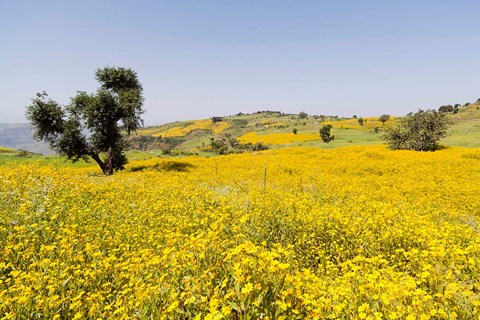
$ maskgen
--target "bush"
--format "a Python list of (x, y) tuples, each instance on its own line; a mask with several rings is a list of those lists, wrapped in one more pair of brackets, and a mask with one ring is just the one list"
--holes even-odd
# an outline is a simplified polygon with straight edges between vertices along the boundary
[(381, 121), (384, 126), (384, 124), (385, 122), (390, 120), (390, 115), (384, 114), (383, 115), (379, 117), (379, 121)]
[(302, 119), (308, 118), (308, 114), (304, 112), (300, 112), (299, 114), (299, 118)]
[(268, 150), (268, 146), (261, 142), (253, 144), (252, 143), (242, 144), (236, 139), (232, 137), (228, 134), (224, 134), (216, 139), (211, 137), (210, 150), (211, 151), (218, 154), (225, 155), (235, 153), (239, 153), (247, 151), (259, 151)]
[(25, 150), (19, 149), (17, 154), (15, 156), (17, 157), (28, 158), (32, 157), (32, 154), (34, 154), (30, 152)]
[(332, 129), (332, 125), (328, 124), (326, 125), (325, 125), (319, 130), (321, 138), (324, 143), (328, 143), (336, 138), (334, 135), (331, 135), (330, 130)]
[(438, 110), (440, 112), (453, 112), (454, 108), (452, 105), (442, 105), (444, 106), (440, 106)]
[(232, 121), (233, 125), (237, 127), (244, 128), (248, 125), (248, 120), (244, 119), (233, 119)]
[(232, 137), (228, 134), (225, 134), (216, 139), (215, 138), (211, 138), (211, 142), (210, 146), (212, 151), (219, 154), (228, 154), (233, 153), (234, 149), (239, 143), (236, 139)]
[(212, 122), (215, 123), (223, 121), (223, 118), (221, 117), (215, 116), (211, 118)]
[(364, 119), (360, 117), (360, 118), (357, 119), (357, 120), (359, 124), (360, 125), (362, 125), (360, 126), (364, 125), (365, 120)]
[(297, 134), (298, 130), (295, 128), (292, 130), (293, 134)]
[(446, 113), (433, 110), (420, 110), (416, 113), (401, 119), (400, 125), (394, 128), (387, 129), (383, 137), (387, 142), (390, 149), (395, 150), (405, 150), (428, 151), (432, 151), (438, 149), (438, 141), (445, 136), (448, 128), (451, 124), (451, 120), (446, 117)]

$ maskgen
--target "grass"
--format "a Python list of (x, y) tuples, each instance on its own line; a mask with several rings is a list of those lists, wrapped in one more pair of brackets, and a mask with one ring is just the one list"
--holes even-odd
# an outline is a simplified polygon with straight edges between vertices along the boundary
[(449, 130), (448, 135), (442, 140), (442, 144), (450, 146), (475, 147), (480, 147), (480, 109), (478, 103), (470, 106), (462, 108), (458, 114), (455, 114), (451, 117), (454, 123)]
[[(246, 134), (255, 135), (255, 138), (266, 143), (270, 149), (279, 149), (287, 147), (316, 147), (324, 149), (332, 149), (346, 146), (383, 144), (381, 131), (398, 123), (399, 117), (393, 117), (383, 125), (376, 117), (363, 117), (367, 121), (363, 126), (359, 125), (357, 119), (351, 118), (326, 117), (321, 119), (311, 116), (305, 119), (299, 119), (297, 115), (276, 113), (277, 112), (261, 112), (261, 113), (238, 115), (225, 117), (222, 122), (214, 124), (209, 119), (185, 121), (178, 121), (154, 127), (144, 128), (138, 131), (138, 135), (158, 135), (163, 132), (179, 132), (185, 141), (176, 147), (172, 155), (166, 155), (160, 150), (151, 150), (143, 151), (135, 150), (127, 152), (127, 157), (132, 161), (148, 159), (158, 157), (168, 157), (182, 155), (195, 154), (203, 156), (213, 155), (204, 148), (210, 144), (212, 138), (217, 138), (223, 135), (229, 135), (238, 139)], [(447, 137), (443, 138), (440, 143), (445, 146), (480, 147), (480, 104), (477, 103), (460, 108), (458, 113), (449, 115), (454, 123), (449, 130)], [(81, 161), (73, 165), (57, 156), (42, 157), (34, 154), (19, 156), (18, 151), (0, 147), (0, 165), (10, 162), (22, 163), (34, 161), (53, 164), (58, 167), (71, 166), (91, 166)], [(333, 125), (332, 132), (336, 139), (327, 144), (320, 141), (319, 130), (325, 124)], [(216, 128), (221, 128), (221, 132), (211, 132)], [(294, 127), (298, 131), (296, 136), (292, 132)], [(275, 139), (281, 137), (291, 137), (293, 139)], [(309, 139), (302, 139), (302, 137), (309, 137)], [(318, 139), (312, 139), (318, 135)], [(379, 132), (375, 132), (376, 127)]]

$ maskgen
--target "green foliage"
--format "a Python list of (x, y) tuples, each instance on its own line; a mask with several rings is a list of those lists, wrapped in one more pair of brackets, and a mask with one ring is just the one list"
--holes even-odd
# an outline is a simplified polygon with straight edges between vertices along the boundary
[(24, 158), (28, 158), (32, 157), (33, 153), (25, 150), (20, 149), (19, 151), (18, 149), (18, 153), (14, 156)]
[(298, 131), (297, 128), (295, 128), (292, 130), (293, 134), (297, 134)]
[(390, 115), (384, 114), (379, 117), (379, 121), (381, 121), (384, 126), (384, 124), (385, 122), (390, 120)]
[(238, 142), (235, 138), (228, 134), (224, 134), (216, 139), (211, 137), (211, 142), (210, 147), (213, 152), (223, 155), (235, 153), (240, 153), (246, 151), (259, 151), (268, 150), (268, 147), (264, 144), (260, 142), (252, 144), (253, 143), (242, 144)]
[(448, 128), (452, 124), (451, 120), (446, 117), (446, 113), (433, 110), (420, 110), (416, 113), (401, 119), (400, 125), (394, 128), (387, 129), (383, 137), (387, 142), (390, 149), (397, 150), (432, 151), (438, 149), (438, 141), (445, 136)]
[(223, 121), (223, 118), (221, 117), (215, 116), (211, 118), (212, 122), (215, 123)]
[(364, 125), (365, 121), (362, 117), (358, 118), (357, 120), (359, 124), (360, 125)]
[[(142, 87), (135, 72), (131, 69), (106, 67), (97, 70), (95, 76), (101, 86), (94, 95), (81, 92), (71, 98), (71, 102), (67, 107), (62, 107), (56, 102), (48, 98), (46, 92), (38, 93), (36, 98), (32, 99), (32, 104), (27, 107), (26, 115), (34, 130), (34, 139), (48, 143), (51, 149), (75, 162), (81, 159), (88, 161), (89, 157), (95, 160), (102, 170), (104, 174), (109, 175), (115, 170), (123, 169), (127, 161), (124, 152), (126, 145), (122, 135), (122, 130), (129, 134), (136, 131), (143, 123), (141, 116), (144, 112), (142, 108), (143, 102)], [(100, 159), (100, 154), (105, 154), (105, 159)]]
[(149, 170), (150, 171), (167, 171), (184, 172), (188, 172), (191, 168), (195, 167), (191, 164), (186, 162), (172, 161), (164, 161), (166, 162), (157, 163), (153, 165), (147, 166), (149, 165), (140, 165), (134, 166), (129, 169), (132, 172)]
[(211, 142), (210, 146), (212, 151), (219, 154), (228, 154), (233, 153), (234, 149), (239, 143), (236, 139), (231, 137), (231, 135), (227, 134), (225, 134), (216, 139), (212, 138), (211, 137)]
[(326, 125), (325, 125), (319, 130), (320, 136), (322, 140), (324, 143), (328, 143), (336, 138), (334, 135), (331, 135), (330, 130), (332, 129), (332, 125), (328, 124)]
[(454, 106), (450, 105), (444, 105), (439, 107), (438, 110), (439, 112), (452, 113), (458, 113), (459, 109), (462, 106), (459, 104), (455, 104)]
[(162, 154), (165, 155), (173, 155), (173, 149), (170, 147), (166, 147), (168, 148), (162, 149)]
[(308, 117), (308, 114), (304, 112), (300, 112), (299, 114), (299, 118), (302, 119), (304, 119)]
[(237, 127), (244, 128), (248, 125), (248, 120), (244, 119), (235, 119), (231, 120), (232, 124)]

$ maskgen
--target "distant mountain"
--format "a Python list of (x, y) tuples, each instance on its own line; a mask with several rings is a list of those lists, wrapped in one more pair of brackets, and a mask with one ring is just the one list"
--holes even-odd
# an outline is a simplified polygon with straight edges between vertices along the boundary
[(55, 153), (49, 149), (47, 144), (45, 143), (35, 141), (32, 136), (32, 132), (29, 124), (24, 123), (14, 124), (4, 124), (0, 123), (0, 146), (15, 149), (19, 149), (42, 154), (46, 155)]

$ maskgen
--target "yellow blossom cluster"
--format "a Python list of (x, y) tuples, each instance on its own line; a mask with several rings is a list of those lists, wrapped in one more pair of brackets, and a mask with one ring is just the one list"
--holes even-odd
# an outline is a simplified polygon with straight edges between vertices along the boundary
[(320, 124), (329, 124), (333, 126), (333, 128), (352, 129), (366, 129), (370, 130), (376, 128), (376, 127), (380, 128), (391, 127), (396, 124), (396, 117), (390, 115), (390, 119), (384, 123), (380, 122), (379, 117), (363, 117), (364, 121), (362, 125), (359, 124), (358, 119), (354, 118), (350, 119), (335, 121), (325, 121)]
[(263, 135), (259, 135), (255, 132), (251, 131), (237, 138), (240, 142), (245, 143), (260, 143), (258, 142), (269, 144), (288, 144), (294, 142), (298, 142), (316, 140), (320, 140), (320, 134), (309, 134), (279, 133), (267, 134)]
[(272, 120), (264, 120), (259, 123), (265, 127), (279, 127), (285, 126), (289, 125), (285, 122), (279, 122)]
[(96, 167), (57, 167), (31, 163), (0, 166), (0, 319), (41, 319), (298, 319), (479, 319), (480, 313), (480, 199), (477, 192), (480, 179), (480, 153), (477, 149), (447, 148), (436, 152), (390, 151), (382, 146), (340, 148), (328, 151), (314, 148), (292, 148), (210, 158), (192, 157), (172, 159), (155, 159), (133, 162), (122, 172), (108, 177), (99, 175)]
[(166, 131), (157, 132), (159, 131), (154, 129), (152, 130), (143, 130), (141, 134), (146, 134), (151, 135), (157, 137), (157, 136), (168, 137), (176, 137), (185, 136), (191, 132), (195, 130), (212, 130), (213, 133), (216, 134), (223, 132), (224, 130), (230, 127), (229, 123), (224, 121), (216, 122), (215, 123), (210, 119), (205, 119), (203, 120), (196, 120), (191, 124), (187, 126), (183, 127), (174, 127)]

